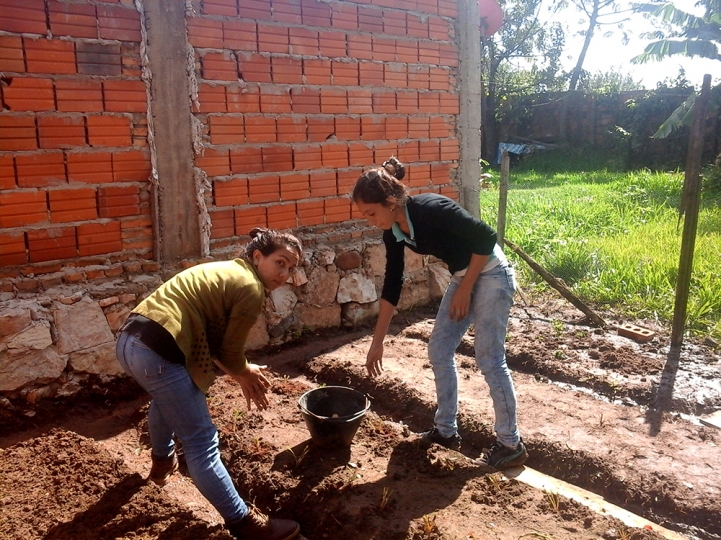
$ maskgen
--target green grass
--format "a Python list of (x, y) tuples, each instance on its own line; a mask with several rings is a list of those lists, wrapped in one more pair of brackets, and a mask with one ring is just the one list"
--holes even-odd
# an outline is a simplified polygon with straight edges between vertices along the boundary
[[(511, 169), (506, 217), (506, 237), (518, 245), (547, 270), (564, 281), (579, 297), (592, 304), (610, 308), (628, 318), (656, 318), (669, 324), (673, 317), (683, 222), (679, 222), (678, 210), (683, 179), (683, 172), (619, 171), (603, 168), (583, 171), (583, 160), (570, 160), (566, 168), (560, 158), (544, 159), (539, 155), (526, 160), (522, 166)], [(687, 311), (687, 327), (691, 332), (721, 338), (721, 200), (705, 194), (702, 203), (694, 254), (694, 265)], [(481, 192), (481, 216), (491, 225), (496, 225), (498, 208), (498, 190), (494, 188)], [(522, 282), (545, 286), (545, 282), (511, 251), (506, 249), (519, 271)], [(586, 165), (599, 166), (603, 159), (588, 159)]]

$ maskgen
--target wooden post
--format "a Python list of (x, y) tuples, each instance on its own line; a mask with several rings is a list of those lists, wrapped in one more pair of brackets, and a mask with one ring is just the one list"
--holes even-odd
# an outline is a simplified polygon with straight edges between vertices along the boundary
[(499, 192), (499, 201), (497, 227), (497, 244), (503, 248), (504, 242), (506, 218), (507, 200), (510, 160), (507, 149), (502, 152)]
[(680, 348), (683, 340), (683, 334), (686, 320), (688, 299), (692, 269), (701, 193), (700, 173), (704, 139), (704, 128), (707, 105), (710, 98), (711, 75), (705, 74), (701, 93), (695, 103), (694, 112), (689, 138), (689, 146), (684, 184), (682, 206), (681, 211), (685, 213), (684, 227), (682, 237), (673, 322), (672, 325), (671, 348)]

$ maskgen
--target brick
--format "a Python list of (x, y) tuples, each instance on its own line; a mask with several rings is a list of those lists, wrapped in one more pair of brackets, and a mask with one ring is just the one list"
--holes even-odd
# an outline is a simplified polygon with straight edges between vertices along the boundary
[(407, 66), (408, 88), (423, 90), (429, 89), (430, 82), (429, 69), (427, 66), (415, 66)]
[(329, 224), (334, 223), (341, 223), (349, 220), (351, 215), (351, 202), (349, 198), (332, 198), (324, 200), (325, 223)]
[[(198, 96), (198, 100), (200, 107), (198, 112), (227, 112), (226, 97), (226, 91), (225, 86), (216, 86), (203, 83), (199, 85)], [(194, 105), (194, 111), (198, 110)]]
[(260, 104), (261, 112), (265, 114), (277, 114), (292, 113), (292, 107), (290, 93), (288, 89), (283, 87), (262, 87), (260, 95)]
[(375, 36), (374, 35), (372, 42), (372, 59), (376, 61), (387, 62), (396, 62), (396, 40)]
[(436, 65), (440, 65), (440, 48), (438, 42), (422, 41), (418, 43), (419, 49), (419, 62)]
[[(396, 43), (396, 57), (397, 61), (407, 65), (408, 64), (414, 64), (419, 62), (418, 43), (414, 41), (398, 40)], [(413, 66), (408, 66), (409, 70)]]
[(459, 66), (459, 53), (453, 45), (449, 44), (440, 44), (439, 49), (440, 63), (441, 65), (453, 68)]
[(87, 117), (88, 137), (90, 145), (94, 147), (99, 146), (111, 146), (122, 147), (131, 146), (132, 142), (131, 137), (131, 126), (129, 118), (123, 116), (95, 115)]
[(322, 165), (322, 155), (320, 145), (299, 145), (294, 148), (294, 160), (295, 170), (310, 170), (320, 168)]
[(384, 86), (384, 64), (372, 62), (363, 62), (359, 64), (359, 82), (360, 86), (365, 87)]
[(301, 0), (302, 10), (302, 24), (306, 26), (312, 26), (329, 27), (331, 24), (331, 10), (328, 4), (311, 0)]
[(302, 84), (303, 66), (301, 60), (285, 57), (271, 57), (271, 64), (272, 82), (278, 84)]
[(414, 91), (400, 91), (396, 93), (397, 112), (404, 114), (413, 114), (419, 112), (419, 103), (418, 92)]
[(385, 119), (385, 131), (386, 137), (390, 140), (404, 139), (408, 137), (408, 119), (404, 116), (390, 116)]
[(67, 80), (57, 80), (55, 83), (55, 88), (57, 100), (57, 110), (64, 112), (99, 112), (103, 111), (103, 95), (101, 83), (93, 81)]
[(33, 73), (72, 74), (77, 74), (74, 42), (43, 38), (37, 39), (23, 38), (26, 59), (27, 71)]
[(99, 33), (101, 39), (136, 42), (140, 42), (141, 38), (139, 12), (133, 7), (129, 7), (98, 5), (97, 9)]
[(190, 17), (187, 19), (188, 41), (194, 47), (205, 48), (224, 49), (223, 22), (218, 20), (198, 17)]
[(121, 56), (122, 76), (139, 79), (142, 73), (141, 69), (140, 48), (139, 43), (123, 42), (120, 44), (121, 50)]
[(455, 115), (459, 114), (460, 110), (459, 94), (440, 94), (440, 112), (444, 114), (448, 114)]
[(428, 29), (428, 25), (426, 21), (420, 17), (412, 14), (408, 14), (406, 22), (407, 32), (408, 36), (410, 36), (421, 39), (429, 39)]
[(195, 156), (195, 165), (204, 170), (209, 177), (222, 176), (230, 175), (230, 155), (228, 150), (222, 150), (210, 148), (205, 148), (203, 154)]
[(322, 200), (317, 201), (306, 201), (297, 203), (297, 210), (298, 226), (310, 226), (323, 224), (324, 220), (324, 205)]
[(75, 258), (78, 253), (76, 241), (76, 232), (75, 227), (56, 227), (40, 230), (31, 230), (27, 231), (29, 254), (30, 262), (34, 263), (62, 259)]
[(14, 232), (10, 233), (4, 233), (0, 234), (0, 266), (20, 265), (28, 262), (28, 256), (26, 250), (24, 233), (20, 232)]
[(293, 156), (292, 149), (288, 146), (270, 146), (261, 148), (262, 163), (264, 172), (274, 172), (289, 171), (293, 170)]
[(390, 156), (398, 156), (398, 146), (397, 142), (393, 141), (380, 141), (375, 143), (373, 148), (374, 156), (373, 163), (382, 163)]
[(363, 117), (361, 122), (361, 140), (367, 141), (370, 140), (385, 140), (385, 129), (384, 120), (381, 118), (367, 117)]
[(17, 33), (46, 34), (47, 30), (45, 8), (45, 4), (43, 0), (24, 0), (21, 3), (16, 0), (0, 0), (0, 12), (2, 12), (2, 17), (0, 17), (0, 30), (10, 32)]
[(407, 88), (408, 84), (408, 73), (407, 75), (406, 65), (395, 63), (384, 64), (383, 79), (383, 84), (388, 87), (395, 88)]
[(234, 148), (230, 150), (231, 174), (244, 174), (262, 172), (262, 160), (261, 149), (257, 147), (245, 146), (238, 148)]
[(337, 115), (335, 117), (335, 133), (338, 140), (354, 141), (360, 139), (361, 131), (361, 122), (360, 118)]
[(0, 227), (5, 228), (18, 227), (46, 221), (48, 219), (46, 193), (43, 191), (16, 191), (7, 193), (0, 193)]
[(429, 89), (433, 90), (448, 91), (451, 89), (451, 74), (447, 69), (431, 67), (429, 75)]
[(440, 113), (440, 94), (437, 92), (420, 92), (418, 95), (418, 110), (428, 115)]
[(331, 85), (331, 61), (322, 59), (303, 59), (303, 75), (305, 83), (309, 85)]
[(86, 256), (103, 254), (117, 252), (122, 250), (122, 243), (120, 226), (119, 222), (115, 221), (104, 224), (85, 224), (77, 227), (78, 248), (80, 256)]
[(359, 9), (356, 5), (341, 3), (334, 4), (331, 4), (331, 26), (338, 29), (354, 31), (360, 29), (359, 24)]
[(307, 119), (308, 127), (308, 140), (312, 142), (320, 142), (325, 141), (331, 137), (334, 133), (334, 121), (332, 117), (310, 117)]
[(117, 80), (107, 80), (103, 82), (104, 104), (105, 111), (110, 112), (133, 112), (146, 113), (146, 90), (145, 83), (141, 81)]
[(337, 188), (336, 171), (324, 171), (320, 172), (316, 171), (310, 175), (310, 197), (320, 197), (333, 196), (337, 195)]
[(441, 160), (446, 161), (456, 161), (460, 159), (460, 143), (458, 139), (448, 139), (440, 141), (440, 146)]
[(209, 216), (211, 220), (211, 232), (210, 237), (211, 239), (222, 238), (228, 238), (235, 235), (235, 227), (234, 212), (231, 208), (230, 210), (209, 211)]
[(352, 166), (365, 167), (372, 163), (373, 163), (373, 149), (364, 143), (351, 143), (349, 146), (349, 165)]
[[(350, 194), (354, 186), (360, 175), (359, 171), (353, 169), (349, 170), (337, 171), (337, 193), (341, 196), (345, 196)], [(394, 154), (386, 154), (386, 158)], [(383, 161), (375, 161), (381, 163)]]
[(244, 54), (242, 53), (238, 55), (239, 70), (240, 78), (247, 82), (251, 82), (268, 83), (272, 82), (271, 69), (271, 62), (270, 57), (257, 54)]
[(116, 152), (112, 154), (113, 170), (113, 178), (115, 182), (139, 181), (144, 182), (149, 179), (151, 172), (150, 158), (148, 153), (141, 151), (127, 151), (125, 152)]
[(420, 159), (419, 146), (418, 141), (409, 141), (398, 144), (398, 152), (397, 156), (401, 162), (406, 163), (416, 162)]
[(300, 25), (302, 24), (301, 11), (301, 5), (299, 2), (287, 0), (285, 1), (281, 1), (275, 0), (272, 5), (272, 20), (276, 22), (287, 24)]
[(53, 83), (52, 79), (38, 78), (14, 77), (9, 79), (9, 84), (3, 88), (4, 103), (10, 111), (50, 111), (55, 110), (55, 97), (53, 89)]
[(236, 235), (247, 235), (254, 227), (267, 227), (267, 216), (265, 206), (254, 206), (235, 210), (234, 214)]
[(109, 152), (96, 152), (90, 153), (84, 152), (67, 154), (67, 173), (69, 182), (79, 182), (91, 184), (109, 183), (113, 181), (112, 156)]
[(0, 190), (14, 189), (16, 186), (13, 156), (8, 154), (4, 155), (0, 155)]
[(202, 77), (207, 80), (237, 81), (239, 76), (238, 71), (238, 64), (234, 55), (228, 51), (223, 53), (207, 53), (201, 58), (202, 72)]
[(429, 127), (430, 125), (428, 117), (420, 116), (408, 116), (408, 134), (410, 138), (429, 138)]
[(431, 180), (430, 171), (430, 164), (416, 164), (407, 167), (407, 176), (404, 180), (408, 186), (415, 187), (426, 186), (430, 185)]
[(238, 51), (257, 52), (258, 48), (257, 43), (257, 23), (249, 21), (223, 21), (222, 25), (223, 31), (223, 48)]
[(348, 90), (348, 112), (352, 114), (364, 114), (373, 112), (372, 101), (372, 92), (369, 90)]
[(383, 11), (375, 7), (358, 7), (358, 22), (360, 30), (370, 32), (378, 32), (383, 30)]
[(15, 159), (18, 184), (19, 187), (43, 187), (56, 185), (60, 185), (66, 183), (66, 176), (63, 153), (61, 152), (55, 152), (51, 153), (30, 155), (17, 155)]
[(296, 117), (282, 116), (277, 118), (277, 140), (282, 143), (295, 142), (305, 142), (307, 139), (307, 121), (305, 117)]
[(83, 117), (55, 117), (45, 116), (37, 118), (37, 122), (40, 148), (47, 149), (52, 149), (67, 148), (75, 146), (84, 146), (87, 144), (85, 131), (85, 122)]
[(290, 53), (296, 55), (318, 56), (319, 50), (319, 36), (318, 31), (300, 27), (291, 27), (289, 30), (289, 43)]
[(249, 193), (249, 200), (251, 204), (274, 202), (280, 200), (280, 179), (278, 175), (266, 175), (249, 179), (248, 183)]
[(11, 72), (22, 73), (26, 71), (22, 43), (22, 39), (18, 36), (0, 36), (0, 71), (6, 73)]
[(281, 176), (280, 181), (280, 194), (283, 201), (304, 199), (310, 197), (310, 182), (308, 174), (292, 174), (290, 175)]
[(248, 204), (249, 200), (248, 191), (248, 180), (244, 178), (235, 178), (227, 181), (221, 181), (217, 180), (213, 182), (213, 186), (214, 206), (219, 207), (238, 206)]
[(351, 56), (348, 52), (348, 47), (345, 33), (330, 31), (319, 31), (319, 48), (320, 56), (328, 58), (341, 58)]
[(396, 92), (391, 91), (377, 91), (372, 94), (373, 112), (376, 114), (388, 114), (397, 112)]
[(241, 116), (222, 115), (224, 116), (208, 116), (209, 123), (211, 144), (239, 144), (245, 142), (245, 135), (244, 118)]
[(432, 140), (423, 140), (419, 141), (419, 145), (420, 155), (423, 156), (424, 161), (440, 161), (440, 146), (438, 141)]
[(443, 138), (455, 136), (455, 124), (451, 118), (439, 116), (431, 116), (429, 119), (429, 134), (431, 138)]
[(431, 14), (438, 14), (438, 9), (437, 0), (417, 0), (418, 4), (418, 11), (419, 11)]
[(369, 35), (356, 35), (350, 34), (347, 40), (348, 57), (354, 58), (358, 60), (372, 60), (373, 56), (372, 47), (372, 37)]
[(321, 113), (326, 114), (339, 114), (347, 112), (348, 106), (347, 93), (345, 90), (332, 88), (323, 88), (320, 93), (321, 101)]
[(359, 86), (359, 73), (358, 62), (352, 61), (348, 62), (338, 61), (332, 61), (331, 68), (332, 69), (333, 83), (336, 86)]
[(266, 0), (243, 0), (239, 2), (239, 14), (240, 18), (263, 20), (271, 20), (271, 4)]
[(447, 184), (451, 182), (451, 170), (455, 168), (452, 164), (446, 163), (431, 163), (431, 183), (435, 185), (443, 185)]
[(90, 188), (82, 188), (78, 189), (70, 189), (52, 190), (48, 192), (50, 212), (50, 220), (54, 223), (93, 220), (98, 218), (97, 208), (96, 191)]
[(54, 36), (66, 36), (84, 38), (97, 38), (98, 36), (96, 7), (94, 5), (59, 2), (55, 0), (48, 1), (50, 28)]
[(282, 229), (295, 228), (297, 225), (297, 212), (295, 203), (287, 203), (283, 204), (271, 205), (267, 207), (267, 213), (268, 227), (274, 229)]
[(139, 215), (140, 211), (140, 201), (139, 188), (136, 184), (131, 186), (103, 186), (98, 189), (98, 201), (99, 217), (104, 218)]
[(260, 89), (257, 87), (251, 87), (243, 88), (233, 85), (226, 88), (227, 109), (229, 113), (260, 113)]
[(458, 12), (457, 4), (456, 0), (438, 0), (438, 13), (444, 17), (453, 18), (457, 18)]
[(403, 12), (393, 10), (389, 10), (383, 10), (382, 33), (386, 35), (401, 36), (406, 35), (406, 14)]
[(78, 66), (78, 73), (86, 75), (109, 75), (107, 76), (121, 75), (122, 71), (121, 56), (121, 50), (119, 44), (110, 44), (78, 42), (76, 46), (76, 54)]
[(456, 201), (458, 201), (460, 195), (457, 188), (453, 185), (447, 185), (449, 186), (444, 186), (440, 188), (439, 193)]
[(323, 167), (333, 168), (346, 167), (349, 165), (348, 151), (348, 147), (346, 143), (328, 143), (321, 146), (322, 160)]
[(261, 24), (258, 24), (257, 30), (258, 32), (258, 50), (262, 53), (276, 53), (287, 54), (290, 52), (289, 47), (289, 32), (287, 27), (270, 26)]
[(237, 16), (238, 13), (236, 0), (202, 0), (202, 10), (203, 14), (228, 16), (233, 17)]
[(276, 135), (277, 129), (274, 117), (256, 116), (245, 116), (245, 134), (247, 143), (270, 143), (277, 142)]
[(320, 113), (320, 93), (317, 89), (305, 87), (298, 88), (292, 88), (291, 93), (292, 111), (295, 113), (309, 114)]

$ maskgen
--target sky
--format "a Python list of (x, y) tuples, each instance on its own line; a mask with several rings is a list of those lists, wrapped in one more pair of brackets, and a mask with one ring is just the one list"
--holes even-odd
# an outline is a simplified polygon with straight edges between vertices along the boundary
[[(660, 62), (648, 62), (644, 64), (632, 64), (629, 60), (642, 52), (649, 40), (640, 38), (639, 34), (654, 30), (654, 26), (639, 15), (634, 14), (631, 23), (625, 23), (625, 29), (630, 32), (631, 41), (623, 46), (621, 32), (616, 30), (608, 37), (603, 35), (612, 26), (604, 26), (602, 30), (594, 35), (584, 63), (584, 69), (592, 73), (609, 71), (613, 69), (625, 74), (631, 74), (634, 81), (640, 81), (644, 87), (650, 89), (655, 88), (657, 83), (668, 78), (676, 79), (681, 65), (685, 70), (685, 77), (691, 83), (699, 89), (703, 81), (704, 74), (711, 74), (712, 84), (718, 82), (721, 77), (721, 62), (715, 60), (700, 58), (688, 58), (677, 56), (667, 58)], [(583, 37), (573, 35), (581, 26), (577, 23), (583, 15), (572, 7), (565, 10), (558, 19), (566, 26), (566, 49), (570, 58), (564, 58), (564, 68), (570, 70), (575, 66), (583, 43)], [(674, 4), (685, 11), (702, 14), (694, 10), (695, 0), (674, 0)], [(631, 6), (631, 2), (623, 0), (619, 3)]]

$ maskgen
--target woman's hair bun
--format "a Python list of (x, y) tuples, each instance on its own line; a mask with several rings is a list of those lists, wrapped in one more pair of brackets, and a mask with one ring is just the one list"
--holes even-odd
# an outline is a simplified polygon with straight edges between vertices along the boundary
[(254, 239), (266, 232), (267, 232), (268, 229), (257, 227), (255, 228), (254, 228), (249, 232), (249, 236)]
[(405, 167), (395, 156), (391, 156), (390, 158), (383, 163), (383, 168), (390, 174), (398, 180), (402, 180), (405, 175)]

